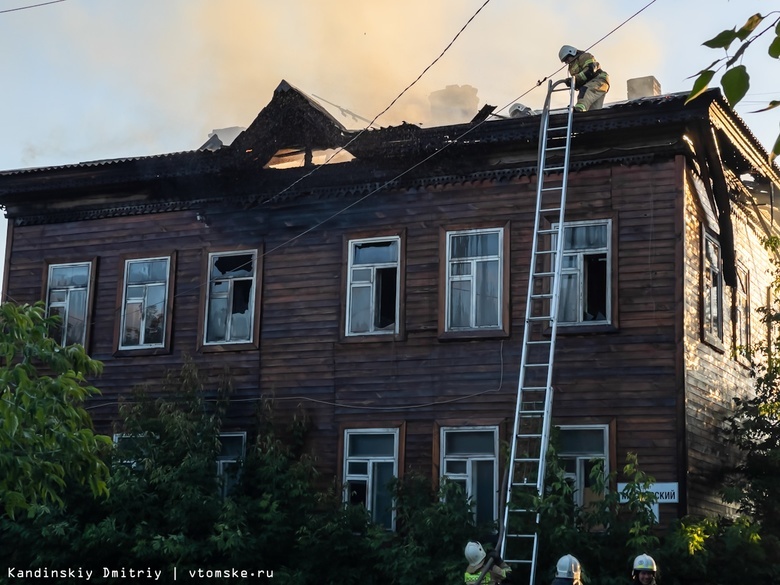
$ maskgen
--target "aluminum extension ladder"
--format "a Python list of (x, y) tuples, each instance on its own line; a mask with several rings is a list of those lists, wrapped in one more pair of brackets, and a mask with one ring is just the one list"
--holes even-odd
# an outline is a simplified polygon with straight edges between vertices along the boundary
[[(553, 396), (552, 379), (559, 302), (563, 244), (563, 230), (574, 107), (576, 93), (572, 79), (568, 88), (565, 79), (554, 82), (550, 79), (546, 99), (540, 122), (536, 206), (516, 408), (505, 494), (506, 498), (498, 545), (502, 557), (515, 568), (515, 577), (528, 573), (528, 585), (534, 585), (537, 564), (539, 515), (531, 506), (533, 499), (543, 493), (546, 454), (549, 442)], [(551, 94), (568, 90), (569, 103), (566, 109), (550, 110)]]

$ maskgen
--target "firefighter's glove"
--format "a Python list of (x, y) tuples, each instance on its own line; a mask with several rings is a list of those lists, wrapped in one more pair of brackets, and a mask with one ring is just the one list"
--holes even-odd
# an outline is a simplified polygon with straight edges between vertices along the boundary
[(572, 79), (571, 77), (568, 77), (564, 79), (564, 82), (567, 87), (571, 87)]
[(495, 565), (500, 566), (503, 562), (503, 560), (497, 550), (492, 550), (488, 553), (487, 557), (490, 559), (493, 559)]

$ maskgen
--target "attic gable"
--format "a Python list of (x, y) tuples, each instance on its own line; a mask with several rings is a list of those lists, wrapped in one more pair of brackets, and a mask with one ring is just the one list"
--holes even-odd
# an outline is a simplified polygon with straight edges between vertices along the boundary
[(318, 103), (296, 88), (283, 80), (276, 89), (270, 102), (261, 111), (249, 127), (236, 138), (231, 147), (239, 158), (245, 162), (252, 161), (264, 166), (277, 155), (283, 158), (300, 152), (311, 158), (312, 151), (333, 149), (343, 147), (349, 140), (349, 131)]

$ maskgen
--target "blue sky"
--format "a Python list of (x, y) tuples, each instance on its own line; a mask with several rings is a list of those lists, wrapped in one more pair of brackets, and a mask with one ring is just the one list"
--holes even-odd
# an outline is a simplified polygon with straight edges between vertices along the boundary
[[(333, 0), (327, 3), (316, 0), (69, 0), (33, 9), (1, 12), (46, 0), (0, 0), (0, 34), (4, 41), (4, 57), (0, 62), (0, 76), (4, 81), (0, 170), (57, 165), (100, 159), (149, 155), (196, 149), (215, 128), (248, 125), (269, 100), (282, 78), (305, 92), (315, 94), (370, 119), (389, 104), (437, 56), (485, 0)], [(557, 50), (563, 43), (585, 48), (609, 34), (591, 50), (611, 76), (612, 86), (606, 102), (626, 100), (626, 80), (654, 74), (664, 92), (687, 91), (693, 82), (688, 78), (723, 54), (700, 45), (723, 29), (741, 25), (753, 12), (767, 13), (778, 4), (764, 0), (657, 0), (633, 20), (608, 34), (651, 0), (593, 0), (585, 4), (561, 0), (490, 0), (440, 61), (378, 123), (385, 126), (403, 121), (425, 124), (430, 121), (428, 94), (452, 84), (477, 87), (480, 103), (507, 107), (521, 96), (522, 104), (540, 108), (545, 94), (535, 83), (558, 69)], [(751, 115), (771, 99), (780, 99), (780, 62), (765, 55), (768, 42), (759, 43), (743, 58), (751, 75), (751, 91), (737, 110), (767, 148), (780, 131), (780, 111)], [(360, 124), (334, 113), (348, 128)]]

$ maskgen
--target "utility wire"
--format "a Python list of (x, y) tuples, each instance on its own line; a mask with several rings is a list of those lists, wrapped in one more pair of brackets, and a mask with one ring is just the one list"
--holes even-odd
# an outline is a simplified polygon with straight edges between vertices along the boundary
[[(367, 199), (441, 153), (449, 147), (458, 142), (485, 123), (486, 119), (477, 123), (420, 161), (409, 167), (370, 192), (319, 222), (262, 254), (262, 258), (295, 241)], [(368, 129), (378, 118), (389, 110), (403, 94), (407, 92), (444, 54), (473, 19), (491, 0), (486, 0), (436, 59), (383, 110), (357, 135), (348, 144), (352, 143), (357, 137)], [(658, 0), (651, 0), (650, 2), (622, 22), (587, 48), (587, 52), (609, 37), (655, 3)], [(566, 65), (562, 65), (497, 111), (501, 112), (506, 109), (539, 86), (546, 80), (561, 71)], [(298, 397), (289, 397), (288, 399), (305, 399), (316, 402), (347, 408), (382, 409), (381, 407), (365, 407)], [(273, 197), (262, 203), (273, 200), (316, 171), (319, 167), (297, 180)], [(196, 285), (174, 296), (174, 298), (201, 288), (211, 283), (211, 278), (207, 282)], [(441, 403), (429, 403), (417, 405), (394, 407), (386, 407), (392, 410), (428, 406)], [(494, 390), (488, 390), (472, 395), (471, 397), (500, 390), (502, 383)], [(334, 153), (322, 166), (326, 165), (334, 157)], [(93, 408), (104, 407), (109, 404), (97, 405)], [(345, 145), (341, 150), (347, 149)], [(455, 401), (461, 399), (454, 399), (449, 401)]]
[(37, 4), (19, 7), (11, 9), (0, 10), (0, 14), (7, 13), (29, 9), (34, 8), (45, 6), (62, 2), (67, 0), (50, 0), (52, 1)]

